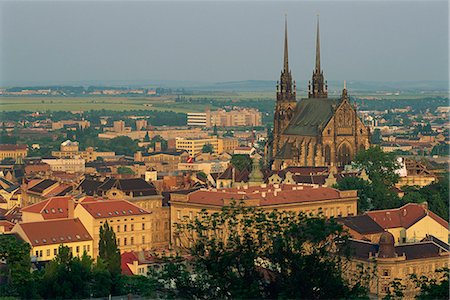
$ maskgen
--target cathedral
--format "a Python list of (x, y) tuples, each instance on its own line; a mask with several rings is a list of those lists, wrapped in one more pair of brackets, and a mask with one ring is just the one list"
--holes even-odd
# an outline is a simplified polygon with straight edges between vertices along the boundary
[(308, 84), (308, 97), (297, 101), (296, 96), (296, 85), (289, 68), (288, 49), (287, 22), (285, 23), (284, 64), (279, 81), (277, 85), (276, 102), (273, 131), (266, 149), (266, 157), (274, 170), (279, 170), (289, 166), (343, 166), (349, 164), (359, 150), (368, 148), (370, 144), (370, 132), (357, 115), (355, 106), (351, 105), (345, 83), (340, 98), (328, 98), (328, 87), (321, 68), (320, 55), (319, 22), (317, 20), (316, 53), (315, 68), (313, 72), (312, 79)]

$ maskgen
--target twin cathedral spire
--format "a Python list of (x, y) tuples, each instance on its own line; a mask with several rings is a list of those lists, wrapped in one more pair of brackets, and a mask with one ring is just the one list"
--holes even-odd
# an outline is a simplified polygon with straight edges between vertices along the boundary
[[(283, 69), (281, 73), (280, 80), (277, 85), (277, 101), (283, 101), (288, 102), (295, 101), (296, 93), (296, 85), (292, 78), (291, 71), (289, 70), (288, 51), (287, 18), (285, 21), (285, 30), (284, 53), (284, 64)], [(327, 83), (324, 79), (323, 71), (320, 64), (320, 47), (319, 24), (319, 19), (317, 19), (316, 51), (315, 68), (313, 72), (312, 81), (309, 81), (308, 86), (308, 98), (328, 98), (328, 88)]]

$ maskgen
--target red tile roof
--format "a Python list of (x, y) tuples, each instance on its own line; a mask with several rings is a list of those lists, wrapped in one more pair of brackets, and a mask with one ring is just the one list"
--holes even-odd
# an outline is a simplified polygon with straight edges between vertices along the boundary
[(134, 275), (128, 265), (129, 264), (133, 264), (133, 262), (138, 260), (138, 258), (135, 252), (125, 252), (121, 254), (121, 266), (122, 274), (132, 276), (130, 275)]
[(4, 227), (4, 231), (6, 232), (10, 232), (14, 226), (15, 224), (6, 220), (0, 220), (0, 227)]
[(84, 208), (96, 219), (115, 217), (126, 216), (141, 215), (150, 214), (150, 212), (139, 207), (125, 200), (101, 200), (93, 202), (82, 202), (78, 204)]
[(45, 220), (54, 219), (64, 218), (68, 218), (69, 201), (72, 197), (53, 197), (48, 199), (26, 207), (22, 208), (22, 212), (27, 212), (41, 214)]
[(27, 149), (27, 145), (23, 145), (9, 144), (4, 144), (0, 145), (0, 151), (10, 151), (21, 150), (25, 150)]
[(57, 244), (92, 240), (92, 238), (87, 231), (79, 219), (59, 219), (47, 221), (35, 222), (16, 224), (16, 226), (20, 226), (30, 242), (32, 246), (39, 246), (53, 244)]
[(433, 219), (444, 227), (448, 228), (448, 222), (447, 222), (432, 212), (421, 205), (414, 203), (409, 203), (399, 208), (373, 211), (370, 211), (366, 213), (368, 215), (384, 229), (401, 227), (408, 228), (416, 223), (423, 218), (428, 215)]
[(341, 198), (338, 190), (331, 188), (321, 187), (317, 188), (309, 187), (298, 187), (294, 185), (280, 185), (279, 189), (270, 185), (264, 188), (260, 187), (250, 187), (246, 189), (238, 189), (234, 188), (214, 190), (198, 190), (193, 192), (188, 195), (188, 202), (191, 203), (211, 205), (222, 206), (224, 205), (224, 200), (253, 200), (260, 199), (260, 206), (267, 206), (280, 204), (284, 204), (308, 202), (321, 201)]

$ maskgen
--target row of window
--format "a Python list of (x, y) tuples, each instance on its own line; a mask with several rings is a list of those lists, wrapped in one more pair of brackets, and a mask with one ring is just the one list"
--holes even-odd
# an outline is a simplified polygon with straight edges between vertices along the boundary
[[(90, 246), (89, 244), (87, 245), (83, 245), (83, 254), (84, 252), (89, 253), (90, 251)], [(35, 256), (38, 257), (43, 257), (43, 250), (36, 250), (35, 252)], [(81, 252), (79, 251), (81, 250), (80, 246), (76, 246), (75, 248), (75, 252), (78, 256)], [(50, 257), (51, 253), (51, 249), (46, 249), (46, 257)], [(53, 256), (56, 256), (58, 253), (58, 248), (54, 248), (53, 251)], [(73, 247), (69, 247), (70, 253), (73, 253)]]
[[(117, 246), (123, 246), (134, 245), (134, 237), (129, 237), (129, 239), (126, 237), (124, 237), (121, 241), (121, 238), (117, 238)], [(141, 238), (141, 244), (145, 244), (146, 242), (146, 240), (144, 234)]]
[[(121, 225), (117, 225), (116, 228), (116, 232), (120, 232), (121, 230)], [(124, 224), (122, 228), (123, 228), (123, 232), (127, 232), (127, 224)], [(130, 231), (134, 231), (134, 224), (129, 224), (130, 226)], [(145, 230), (145, 223), (142, 223), (141, 226), (141, 230)]]

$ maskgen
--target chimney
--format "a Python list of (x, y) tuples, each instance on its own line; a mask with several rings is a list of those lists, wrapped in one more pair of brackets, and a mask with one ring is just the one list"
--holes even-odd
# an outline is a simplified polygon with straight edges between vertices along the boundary
[(74, 208), (75, 204), (73, 199), (71, 196), (68, 200), (68, 219), (73, 219), (74, 217)]
[(419, 205), (425, 209), (426, 210), (428, 210), (428, 203), (425, 201), (419, 204)]

